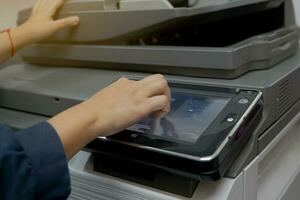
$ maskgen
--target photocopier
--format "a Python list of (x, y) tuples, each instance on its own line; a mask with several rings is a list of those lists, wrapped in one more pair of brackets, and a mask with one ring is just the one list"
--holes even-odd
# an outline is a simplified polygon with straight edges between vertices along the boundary
[[(108, 137), (100, 137), (89, 144), (69, 162), (72, 185), (72, 193), (69, 199), (80, 199), (189, 200), (210, 200), (297, 199), (300, 194), (298, 187), (300, 183), (300, 71), (299, 29), (296, 25), (292, 0), (70, 0), (58, 12), (57, 18), (76, 15), (80, 17), (80, 25), (74, 28), (63, 30), (46, 40), (32, 45), (21, 51), (23, 61), (3, 67), (0, 71), (0, 121), (17, 130), (25, 128), (54, 116), (60, 112), (85, 100), (95, 93), (122, 77), (139, 80), (150, 74), (163, 73), (168, 81), (172, 91), (171, 110), (165, 117), (158, 119), (151, 114), (118, 134)], [(19, 12), (18, 23), (22, 23), (30, 16), (31, 8)]]

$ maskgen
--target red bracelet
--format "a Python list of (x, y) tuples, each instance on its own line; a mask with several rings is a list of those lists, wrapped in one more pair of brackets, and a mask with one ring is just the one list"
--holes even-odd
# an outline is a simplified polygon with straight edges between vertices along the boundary
[(11, 56), (14, 57), (15, 53), (15, 48), (11, 34), (11, 29), (7, 29), (5, 30), (0, 32), (1, 33), (2, 33), (6, 32), (8, 35), (11, 47)]

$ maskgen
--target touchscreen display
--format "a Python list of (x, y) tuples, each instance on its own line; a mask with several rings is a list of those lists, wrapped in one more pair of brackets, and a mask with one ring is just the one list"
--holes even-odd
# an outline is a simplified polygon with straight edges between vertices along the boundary
[(230, 100), (230, 98), (216, 97), (208, 96), (198, 93), (191, 91), (188, 92), (177, 89), (172, 89), (171, 111), (165, 117), (157, 120), (154, 116), (150, 116), (142, 120), (136, 124), (128, 128), (128, 130), (134, 131), (139, 133), (150, 134), (163, 137), (182, 141), (195, 143), (201, 135), (208, 127), (214, 120)]

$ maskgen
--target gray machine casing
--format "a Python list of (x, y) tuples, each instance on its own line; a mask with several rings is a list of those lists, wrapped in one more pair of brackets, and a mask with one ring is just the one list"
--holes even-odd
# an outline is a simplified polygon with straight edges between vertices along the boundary
[[(178, 75), (166, 75), (167, 80), (177, 83), (186, 83), (196, 85), (260, 90), (263, 94), (264, 108), (262, 120), (237, 159), (226, 174), (227, 178), (236, 178), (245, 167), (258, 155), (264, 150), (286, 125), (300, 110), (300, 91), (298, 87), (300, 83), (300, 51), (297, 51), (299, 34), (298, 28), (295, 24), (292, 0), (248, 0), (232, 1), (228, 0), (210, 1), (187, 8), (175, 8), (168, 4), (163, 9), (159, 7), (127, 9), (131, 6), (117, 7), (104, 5), (106, 1), (96, 0), (76, 0), (68, 2), (57, 17), (79, 15), (82, 23), (77, 29), (62, 31), (48, 40), (31, 46), (22, 52), (24, 59), (27, 63), (14, 64), (0, 70), (0, 121), (16, 129), (25, 128), (30, 124), (37, 123), (54, 115), (85, 100), (120, 77), (141, 78), (150, 74), (140, 71), (157, 72), (164, 72)], [(284, 27), (266, 33), (260, 34), (226, 47), (194, 47), (172, 46), (154, 46), (118, 44), (114, 44), (115, 41), (124, 41), (123, 38), (129, 38), (141, 34), (149, 29), (163, 27), (170, 22), (176, 22), (193, 15), (199, 15), (246, 6), (253, 4), (263, 4), (269, 6), (275, 6), (284, 2)], [(29, 10), (19, 13), (19, 23), (23, 22), (29, 15)], [(65, 66), (96, 67), (102, 69), (54, 67), (58, 65)], [(106, 70), (108, 68), (136, 70), (141, 72)], [(236, 78), (231, 80), (206, 78), (199, 78), (194, 76), (205, 76), (217, 78)], [(96, 26), (99, 24), (108, 28), (104, 29)], [(41, 64), (46, 66), (40, 67), (33, 64)], [(255, 69), (263, 69), (255, 71), (247, 72)], [(296, 53), (289, 59), (284, 59)]]
[[(128, 72), (88, 69), (45, 67), (43, 68), (24, 63), (10, 66), (1, 70), (0, 77), (0, 107), (31, 113), (41, 116), (52, 116), (88, 98), (92, 95), (112, 82), (123, 76), (134, 77), (143, 77), (148, 74)], [(299, 106), (300, 92), (298, 88), (300, 77), (300, 52), (297, 55), (268, 70), (254, 71), (234, 80), (225, 80), (187, 77), (183, 76), (167, 76), (168, 79), (174, 82), (182, 83), (182, 82), (195, 84), (221, 87), (255, 89), (263, 92), (264, 106), (263, 118), (257, 129), (253, 134), (250, 140), (227, 175), (229, 177), (235, 177), (245, 165), (249, 163), (278, 133), (276, 130), (281, 130), (287, 122), (285, 121), (280, 123), (273, 131), (267, 133), (263, 133), (282, 117), (286, 112), (292, 112), (291, 118), (299, 111)], [(285, 119), (289, 121), (290, 117)]]
[[(268, 68), (294, 54), (298, 46), (299, 31), (296, 25), (292, 1), (288, 0), (250, 0), (228, 1), (210, 1), (190, 7), (147, 8), (146, 6), (135, 9), (122, 8), (109, 9), (104, 6), (105, 1), (71, 1), (60, 11), (59, 18), (77, 14), (81, 19), (81, 25), (76, 29), (61, 31), (48, 40), (25, 49), (22, 54), (26, 61), (33, 64), (90, 67), (128, 70), (174, 74), (193, 76), (225, 78), (235, 78), (251, 70)], [(245, 6), (262, 4), (260, 9), (264, 9), (282, 4), (284, 2), (284, 11), (283, 27), (248, 38), (228, 46), (220, 47), (194, 46), (173, 46), (136, 44), (132, 45), (127, 43), (127, 38), (138, 38), (139, 41), (143, 40), (143, 35), (150, 30), (155, 30), (159, 32), (172, 26), (177, 26), (182, 20), (186, 20), (190, 17), (206, 15), (217, 12), (221, 17), (231, 13), (231, 9), (241, 9)], [(28, 18), (30, 9), (19, 13), (19, 24)], [(236, 11), (236, 13), (247, 12), (250, 8)], [(204, 20), (197, 18), (192, 20)], [(235, 27), (237, 31), (241, 27)]]

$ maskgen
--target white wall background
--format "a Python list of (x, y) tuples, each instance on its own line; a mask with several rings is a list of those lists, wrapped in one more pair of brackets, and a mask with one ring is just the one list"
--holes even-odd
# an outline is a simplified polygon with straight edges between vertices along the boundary
[(300, 0), (293, 0), (294, 2), (296, 12), (297, 22), (300, 26)]
[(2, 30), (9, 27), (14, 27), (17, 18), (17, 14), (18, 10), (30, 7), (33, 5), (36, 0), (0, 0), (0, 30)]

